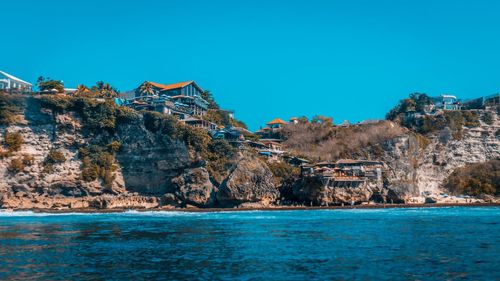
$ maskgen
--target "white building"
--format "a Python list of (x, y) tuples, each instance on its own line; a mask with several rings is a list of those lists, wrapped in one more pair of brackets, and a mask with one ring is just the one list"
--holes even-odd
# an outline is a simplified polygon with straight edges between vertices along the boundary
[(461, 108), (461, 104), (457, 97), (453, 95), (448, 95), (444, 94), (434, 98), (435, 107), (438, 109), (451, 110), (460, 110)]
[(1, 71), (0, 72), (0, 90), (17, 90), (23, 92), (27, 92), (32, 91), (32, 84), (20, 79), (5, 72)]

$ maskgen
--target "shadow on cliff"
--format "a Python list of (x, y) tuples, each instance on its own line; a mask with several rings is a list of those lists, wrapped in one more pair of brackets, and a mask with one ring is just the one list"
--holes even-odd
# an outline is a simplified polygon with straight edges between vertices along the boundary
[(161, 196), (167, 193), (175, 193), (175, 187), (171, 182), (172, 178), (178, 176), (182, 171), (190, 166), (189, 152), (187, 146), (182, 142), (173, 140), (167, 136), (163, 136), (157, 133), (156, 134), (149, 131), (139, 122), (117, 126), (116, 136), (122, 145), (116, 156), (116, 160), (120, 165), (125, 187), (127, 191), (150, 196)]

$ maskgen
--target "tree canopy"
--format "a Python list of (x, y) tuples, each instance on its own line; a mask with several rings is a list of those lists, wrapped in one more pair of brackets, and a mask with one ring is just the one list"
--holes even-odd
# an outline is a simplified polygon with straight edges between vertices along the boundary
[(63, 93), (64, 91), (64, 85), (62, 81), (52, 79), (47, 77), (47, 78), (40, 76), (37, 80), (37, 85), (39, 89), (39, 91), (51, 91), (54, 89), (59, 93)]

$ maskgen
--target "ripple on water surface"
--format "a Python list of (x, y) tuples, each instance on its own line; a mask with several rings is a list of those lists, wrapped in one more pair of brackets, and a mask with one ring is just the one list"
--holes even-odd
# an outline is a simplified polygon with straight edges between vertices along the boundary
[(221, 212), (203, 213), (173, 212), (136, 212), (87, 214), (83, 213), (66, 213), (56, 214), (0, 211), (0, 279), (22, 280), (39, 279), (61, 280), (184, 279), (263, 279), (267, 280), (374, 279), (400, 280), (417, 279), (449, 279), (500, 280), (500, 208), (469, 208), (451, 207), (440, 208), (333, 210)]

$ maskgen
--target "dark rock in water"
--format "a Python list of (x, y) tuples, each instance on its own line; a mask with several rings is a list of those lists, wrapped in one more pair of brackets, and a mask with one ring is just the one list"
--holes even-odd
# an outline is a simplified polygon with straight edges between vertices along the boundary
[(200, 207), (207, 207), (213, 205), (215, 199), (215, 195), (216, 189), (210, 180), (209, 175), (206, 169), (199, 167), (201, 168), (186, 169), (183, 174), (173, 179), (172, 180), (173, 185), (176, 186), (176, 193), (177, 197), (185, 203), (194, 205)]
[(222, 206), (230, 206), (239, 205), (246, 202), (261, 202), (264, 204), (269, 204), (275, 201), (279, 196), (279, 192), (272, 181), (272, 173), (265, 163), (261, 162), (258, 158), (247, 156), (245, 156), (240, 159), (235, 168), (222, 183), (219, 191), (217, 194), (217, 199)]

